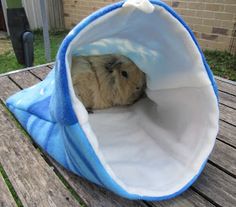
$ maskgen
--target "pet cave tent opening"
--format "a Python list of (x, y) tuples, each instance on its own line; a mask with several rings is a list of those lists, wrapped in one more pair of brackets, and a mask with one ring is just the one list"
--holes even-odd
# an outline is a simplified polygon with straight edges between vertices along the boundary
[[(54, 68), (45, 80), (10, 97), (7, 101), (7, 105), (38, 144), (51, 156), (69, 170), (120, 195), (131, 199), (160, 200), (170, 198), (177, 195), (187, 189), (196, 179), (202, 170), (213, 147), (217, 133), (219, 115), (217, 97), (217, 89), (210, 69), (191, 31), (181, 18), (168, 6), (160, 1), (136, 0), (129, 0), (110, 5), (94, 13), (79, 23), (68, 35), (63, 41), (59, 50)], [(73, 55), (88, 55), (109, 54), (111, 53), (122, 54), (133, 60), (146, 75), (147, 85), (146, 93), (147, 97), (128, 107), (117, 107), (98, 111), (89, 115), (82, 103), (75, 95), (72, 84), (70, 69)]]

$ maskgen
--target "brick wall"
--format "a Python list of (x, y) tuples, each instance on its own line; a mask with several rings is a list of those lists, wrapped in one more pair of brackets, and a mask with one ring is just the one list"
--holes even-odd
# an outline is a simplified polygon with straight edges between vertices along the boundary
[[(236, 26), (236, 0), (178, 0), (180, 1), (172, 0), (162, 0), (174, 8), (174, 10), (178, 12), (192, 29), (200, 44), (203, 49), (209, 49), (226, 50), (235, 53), (236, 49), (236, 36), (235, 32)], [(100, 8), (113, 2), (117, 2), (119, 0), (64, 0), (64, 12), (65, 22), (66, 28), (70, 29), (85, 17)]]

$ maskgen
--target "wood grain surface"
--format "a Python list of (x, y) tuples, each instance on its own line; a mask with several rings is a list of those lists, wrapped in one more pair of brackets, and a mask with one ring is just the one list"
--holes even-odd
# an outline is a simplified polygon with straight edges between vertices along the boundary
[[(210, 157), (210, 161), (192, 188), (175, 198), (167, 201), (155, 202), (131, 201), (120, 197), (109, 191), (95, 185), (67, 171), (46, 155), (45, 155), (56, 170), (82, 199), (87, 206), (95, 207), (124, 207), (139, 207), (146, 207), (150, 206), (163, 207), (193, 207), (232, 206), (236, 206), (236, 192), (235, 188), (236, 184), (235, 178), (236, 168), (235, 158), (236, 154), (235, 150), (236, 142), (236, 112), (235, 108), (236, 102), (235, 96), (236, 92), (236, 86), (218, 79), (217, 82), (219, 87), (220, 103), (220, 128), (217, 141), (213, 151)], [(46, 200), (41, 203), (53, 200), (46, 205), (48, 206), (74, 206), (79, 205), (64, 186), (48, 164), (30, 142), (16, 127), (14, 122), (7, 114), (1, 106), (0, 123), (0, 161), (4, 163), (4, 168), (21, 199), (25, 206), (42, 206), (39, 200)], [(7, 97), (20, 90), (33, 85), (46, 77), (51, 68), (44, 66), (43, 67), (6, 76), (0, 77), (0, 98), (4, 101)], [(10, 162), (4, 161), (3, 157), (10, 157)], [(30, 195), (36, 190), (42, 192), (35, 195)], [(41, 177), (38, 181), (35, 177)], [(21, 164), (16, 166), (16, 162)], [(40, 170), (34, 170), (35, 167)], [(14, 149), (9, 151), (8, 149)]]
[(209, 164), (208, 163), (200, 176), (193, 186), (195, 190), (196, 188), (202, 194), (211, 199), (215, 203), (220, 206), (225, 207), (231, 207), (235, 206), (236, 202), (236, 193), (235, 189), (236, 183), (236, 179), (220, 170), (220, 169)]
[(216, 79), (216, 80), (218, 87), (219, 91), (225, 92), (232, 95), (236, 95), (236, 85), (234, 84), (229, 83), (225, 81), (219, 80)]
[(37, 69), (39, 68), (30, 70), (31, 74), (32, 73), (40, 79), (43, 80), (48, 74), (51, 70), (51, 68), (47, 67), (43, 67), (39, 69)]
[(0, 162), (8, 176), (10, 181), (14, 187), (16, 192), (24, 206), (31, 207), (53, 207), (78, 206), (78, 202), (74, 199), (70, 193), (54, 173), (52, 168), (47, 164), (40, 154), (34, 147), (30, 141), (16, 126), (14, 122), (5, 109), (1, 104), (0, 107)]
[(218, 122), (220, 123), (219, 127), (218, 138), (224, 141), (225, 143), (233, 146), (236, 147), (236, 126), (234, 126), (223, 121)]

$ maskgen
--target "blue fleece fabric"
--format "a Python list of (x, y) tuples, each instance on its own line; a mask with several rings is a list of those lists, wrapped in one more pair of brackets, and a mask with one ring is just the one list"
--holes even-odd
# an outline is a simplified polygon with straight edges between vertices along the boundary
[[(117, 184), (108, 173), (100, 161), (79, 124), (72, 106), (69, 90), (66, 69), (66, 52), (71, 41), (89, 24), (100, 17), (114, 10), (121, 8), (124, 2), (118, 2), (102, 9), (94, 13), (88, 17), (81, 23), (76, 26), (63, 41), (58, 52), (55, 66), (45, 80), (27, 89), (23, 90), (12, 96), (7, 101), (7, 106), (16, 117), (38, 145), (46, 152), (67, 169), (79, 175), (124, 197), (131, 199), (156, 200), (161, 200), (171, 198), (179, 194), (188, 188), (196, 179), (204, 167), (205, 163), (203, 163), (199, 173), (185, 186), (180, 190), (173, 194), (160, 197), (152, 197), (134, 194), (130, 194)], [(192, 39), (201, 53), (204, 64), (216, 95), (217, 95), (217, 88), (210, 69), (206, 61), (192, 32), (180, 17), (168, 6), (160, 1), (151, 1), (151, 3), (163, 7), (177, 19), (178, 19), (191, 35)]]

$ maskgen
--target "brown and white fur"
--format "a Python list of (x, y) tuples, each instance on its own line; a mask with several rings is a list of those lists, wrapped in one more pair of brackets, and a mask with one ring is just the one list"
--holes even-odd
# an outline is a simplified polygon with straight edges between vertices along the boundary
[(114, 106), (120, 106), (129, 105), (133, 103), (139, 99), (144, 92), (145, 86), (145, 75), (137, 66), (137, 65), (128, 58), (122, 55), (112, 54), (107, 55), (87, 56), (80, 56), (72, 58), (72, 67), (71, 71), (74, 90), (76, 94), (85, 106), (86, 108), (91, 109), (101, 109), (108, 108)]

